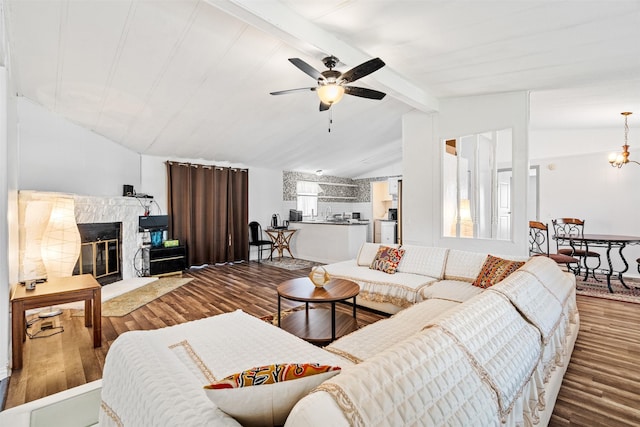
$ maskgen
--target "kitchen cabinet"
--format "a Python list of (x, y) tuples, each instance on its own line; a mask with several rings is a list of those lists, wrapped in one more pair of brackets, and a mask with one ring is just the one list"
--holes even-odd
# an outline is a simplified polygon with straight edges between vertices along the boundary
[(288, 228), (297, 229), (296, 236), (291, 243), (291, 249), (296, 257), (325, 264), (333, 263), (357, 258), (358, 253), (362, 245), (366, 241), (368, 225), (367, 223), (339, 224), (333, 224), (325, 222), (292, 222)]
[(397, 195), (398, 193), (398, 178), (389, 178), (388, 181), (388, 191), (390, 195)]

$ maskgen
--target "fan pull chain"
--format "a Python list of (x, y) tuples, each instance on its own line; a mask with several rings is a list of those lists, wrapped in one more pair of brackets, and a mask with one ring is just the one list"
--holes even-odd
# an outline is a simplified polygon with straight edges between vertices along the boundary
[(329, 109), (329, 121), (328, 130), (329, 134), (331, 132), (332, 116), (332, 111), (333, 110)]

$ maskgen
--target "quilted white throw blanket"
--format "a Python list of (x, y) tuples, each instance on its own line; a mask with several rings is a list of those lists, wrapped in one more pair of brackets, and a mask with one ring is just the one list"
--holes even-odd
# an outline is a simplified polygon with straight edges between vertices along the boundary
[(309, 343), (255, 317), (238, 310), (233, 312), (153, 331), (137, 331), (124, 333), (113, 343), (107, 356), (103, 375), (102, 404), (100, 419), (100, 426), (172, 426), (239, 425), (237, 421), (220, 410), (206, 395), (203, 386), (224, 377), (253, 367), (279, 363), (316, 363), (345, 367), (353, 363)]

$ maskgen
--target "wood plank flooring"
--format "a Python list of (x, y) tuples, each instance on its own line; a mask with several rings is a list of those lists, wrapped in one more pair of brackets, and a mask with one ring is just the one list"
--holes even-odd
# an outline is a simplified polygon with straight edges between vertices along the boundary
[[(184, 277), (193, 277), (193, 281), (123, 317), (103, 317), (103, 347), (93, 350), (91, 343), (91, 329), (83, 327), (83, 317), (72, 317), (68, 311), (54, 321), (63, 326), (66, 332), (48, 338), (27, 340), (24, 347), (24, 369), (12, 372), (6, 404), (8, 408), (101, 378), (105, 357), (110, 345), (121, 333), (131, 330), (148, 330), (177, 324), (242, 308), (245, 312), (259, 317), (275, 313), (277, 306), (276, 286), (282, 281), (308, 274), (309, 270), (290, 271), (252, 262), (244, 264), (211, 267), (186, 273)], [(578, 306), (581, 318), (580, 333), (550, 422), (550, 426), (640, 426), (640, 305), (578, 296)], [(359, 308), (357, 317), (363, 326), (385, 317), (380, 314)], [(298, 303), (283, 300), (283, 308), (295, 307)], [(351, 306), (338, 304), (338, 309), (349, 314)]]

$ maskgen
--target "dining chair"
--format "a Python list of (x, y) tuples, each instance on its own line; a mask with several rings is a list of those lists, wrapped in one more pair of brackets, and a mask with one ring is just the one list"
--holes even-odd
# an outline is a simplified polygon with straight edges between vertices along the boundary
[(272, 261), (273, 246), (273, 242), (270, 240), (265, 240), (263, 236), (261, 224), (255, 221), (253, 221), (248, 224), (249, 232), (249, 261), (250, 257), (251, 247), (253, 246), (257, 247), (258, 251), (258, 262), (261, 262), (262, 256), (262, 252), (265, 246), (268, 246), (270, 251), (270, 258)]
[[(584, 280), (588, 278), (590, 269), (594, 280), (600, 281), (595, 277), (595, 270), (601, 266), (601, 260), (600, 253), (589, 250), (586, 244), (581, 241), (573, 241), (573, 245), (570, 238), (564, 238), (561, 236), (571, 236), (584, 237), (584, 225), (585, 221), (577, 218), (559, 218), (552, 220), (554, 231), (554, 235), (557, 245), (557, 253), (575, 257), (581, 259), (581, 264), (585, 269), (585, 273)], [(587, 263), (588, 258), (597, 259), (597, 265), (592, 268)]]
[(548, 225), (538, 221), (529, 221), (529, 252), (530, 256), (547, 256), (559, 264), (564, 264), (568, 270), (576, 275), (580, 273), (580, 260), (572, 256), (559, 253), (549, 253), (549, 240)]

